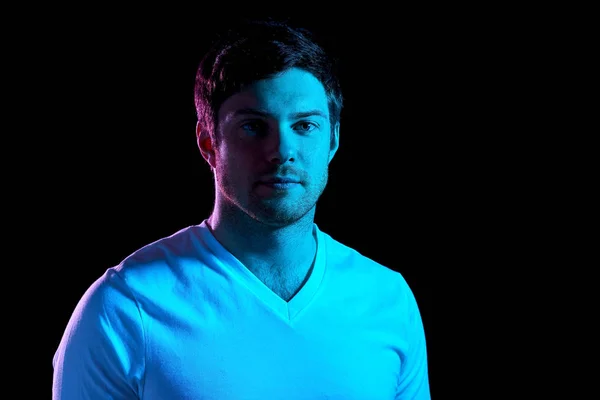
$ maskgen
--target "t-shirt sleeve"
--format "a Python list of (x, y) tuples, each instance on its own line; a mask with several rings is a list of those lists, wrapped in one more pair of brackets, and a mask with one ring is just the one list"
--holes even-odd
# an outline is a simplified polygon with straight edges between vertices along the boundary
[(420, 312), (416, 300), (412, 291), (404, 281), (405, 286), (406, 316), (403, 335), (407, 338), (408, 344), (406, 353), (402, 363), (395, 400), (431, 400), (428, 371), (427, 350), (424, 328)]
[(72, 314), (53, 358), (53, 379), (52, 396), (53, 400), (89, 399), (138, 399), (142, 397), (145, 348), (142, 320), (135, 297), (117, 271), (111, 268), (90, 286), (79, 301)]

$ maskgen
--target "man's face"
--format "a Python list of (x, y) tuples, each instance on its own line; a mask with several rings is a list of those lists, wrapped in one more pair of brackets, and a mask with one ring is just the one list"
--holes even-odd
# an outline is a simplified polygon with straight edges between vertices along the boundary
[(328, 179), (328, 165), (338, 147), (338, 126), (331, 135), (327, 98), (324, 87), (313, 75), (303, 70), (293, 68), (273, 78), (260, 81), (227, 99), (219, 110), (218, 146), (214, 150), (215, 173), (218, 197), (257, 220), (269, 225), (284, 226), (299, 220), (315, 207), (317, 201), (324, 190)]

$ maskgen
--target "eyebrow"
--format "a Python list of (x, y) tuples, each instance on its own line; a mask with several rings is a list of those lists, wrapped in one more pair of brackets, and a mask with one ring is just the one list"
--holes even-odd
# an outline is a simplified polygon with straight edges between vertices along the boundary
[[(250, 108), (242, 108), (233, 112), (232, 116), (234, 117), (245, 116), (249, 115), (258, 116), (266, 118), (271, 117), (271, 114), (261, 110)], [(299, 119), (308, 117), (313, 116), (319, 116), (326, 119), (327, 115), (320, 110), (316, 109), (302, 112), (292, 113), (290, 116), (291, 119)]]

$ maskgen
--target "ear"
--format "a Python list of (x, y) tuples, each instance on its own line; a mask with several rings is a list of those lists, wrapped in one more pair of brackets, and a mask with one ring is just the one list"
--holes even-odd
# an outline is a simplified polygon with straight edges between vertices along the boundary
[(215, 167), (215, 160), (214, 143), (209, 132), (201, 127), (199, 122), (197, 122), (196, 127), (196, 132), (197, 144), (202, 155), (213, 170)]
[(328, 163), (330, 163), (338, 149), (339, 145), (339, 132), (340, 126), (339, 121), (333, 128), (331, 135), (330, 142), (329, 160)]

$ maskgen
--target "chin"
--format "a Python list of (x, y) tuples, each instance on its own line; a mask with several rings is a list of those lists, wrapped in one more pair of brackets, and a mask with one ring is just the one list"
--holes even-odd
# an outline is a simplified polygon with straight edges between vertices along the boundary
[(261, 207), (261, 209), (256, 211), (252, 216), (254, 219), (266, 225), (276, 227), (283, 227), (291, 225), (305, 218), (312, 208), (310, 207), (306, 210), (297, 208), (293, 209), (286, 209), (265, 207)]

